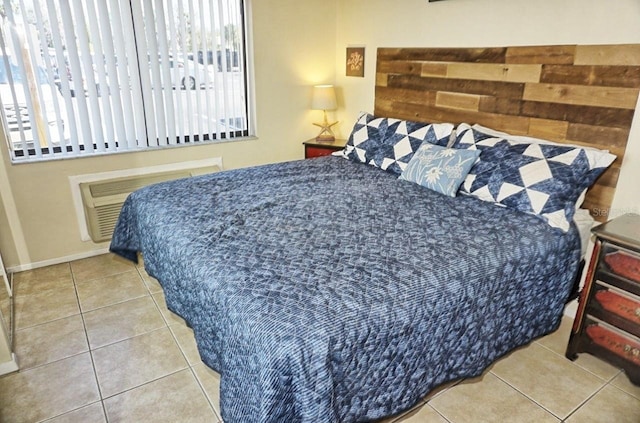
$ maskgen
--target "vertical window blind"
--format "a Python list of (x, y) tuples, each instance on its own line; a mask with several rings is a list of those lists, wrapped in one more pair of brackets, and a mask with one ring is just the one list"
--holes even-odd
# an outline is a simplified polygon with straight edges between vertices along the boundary
[(22, 161), (81, 156), (236, 138), (250, 135), (246, 62), (245, 13), (243, 0), (0, 0), (1, 29), (0, 96), (5, 131), (13, 161)]

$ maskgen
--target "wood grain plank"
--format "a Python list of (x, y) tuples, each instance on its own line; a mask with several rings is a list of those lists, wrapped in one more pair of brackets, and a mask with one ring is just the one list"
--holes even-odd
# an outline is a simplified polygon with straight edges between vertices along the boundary
[(388, 75), (389, 74), (377, 72), (379, 73), (376, 73), (376, 86), (387, 86), (388, 80)]
[(492, 81), (519, 82), (539, 82), (542, 68), (542, 65), (536, 64), (509, 64), (511, 65), (501, 64), (469, 63), (450, 63), (447, 67), (447, 77), (450, 78)]
[(630, 127), (634, 114), (634, 110), (606, 108), (602, 107), (579, 106), (566, 104), (525, 101), (522, 104), (522, 109), (521, 113), (525, 116), (554, 120), (567, 121), (573, 123), (591, 124), (596, 126), (615, 127), (621, 128)]
[(577, 46), (576, 51), (576, 58), (574, 63), (577, 65), (603, 65), (608, 66), (615, 65), (640, 66), (640, 44), (624, 44), (620, 45), (587, 45)]
[(420, 76), (425, 77), (446, 77), (447, 73), (447, 63), (431, 62), (423, 62), (421, 71)]
[(549, 64), (571, 64), (574, 62), (576, 47), (575, 45), (563, 45), (559, 46), (534, 46), (508, 47), (506, 55), (506, 63)]
[(394, 74), (389, 76), (387, 85), (391, 87), (436, 91), (455, 92), (478, 95), (520, 99), (524, 91), (524, 84), (506, 82), (473, 80), (446, 78), (417, 77), (412, 75), (400, 75)]
[(529, 126), (529, 119), (518, 116), (498, 115), (446, 108), (387, 100), (376, 99), (374, 111), (376, 115), (393, 117), (394, 118), (428, 122), (448, 122), (456, 124), (464, 122), (478, 123), (498, 130), (515, 134), (526, 134)]
[(569, 123), (565, 121), (550, 120), (546, 119), (532, 118), (529, 125), (528, 135), (535, 137), (553, 141), (563, 141), (567, 139), (567, 135)]
[(630, 131), (630, 128), (618, 128), (599, 126), (588, 124), (570, 123), (567, 134), (568, 139), (601, 146), (600, 148), (609, 149), (615, 148), (620, 149), (626, 147)]
[(479, 105), (481, 98), (480, 96), (476, 95), (460, 93), (442, 92), (436, 92), (436, 106), (446, 108), (458, 109), (479, 112)]
[(378, 48), (377, 61), (398, 60), (457, 62), (497, 63), (504, 63), (507, 49), (500, 47), (494, 48)]
[(378, 63), (377, 68), (377, 72), (384, 73), (396, 73), (407, 74), (420, 75), (422, 70), (422, 63), (414, 61), (399, 60), (397, 61), (383, 61)]
[(427, 91), (406, 89), (389, 87), (378, 86), (376, 89), (376, 99), (394, 101), (396, 101), (401, 98), (403, 102), (434, 106), (436, 101), (436, 92), (432, 91)]
[(544, 65), (542, 68), (540, 82), (545, 83), (602, 86), (635, 88), (640, 88), (640, 66), (576, 66), (554, 65)]
[(522, 111), (523, 101), (519, 99), (507, 98), (499, 98), (491, 96), (482, 96), (480, 104), (479, 111), (488, 113), (497, 114), (522, 115)]
[(563, 84), (526, 83), (523, 98), (525, 100), (556, 103), (627, 109), (634, 110), (638, 97), (638, 90), (629, 88), (607, 87), (583, 86)]

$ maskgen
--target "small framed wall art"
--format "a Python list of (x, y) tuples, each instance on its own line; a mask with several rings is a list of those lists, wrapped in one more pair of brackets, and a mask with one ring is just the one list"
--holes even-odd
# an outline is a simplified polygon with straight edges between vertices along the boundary
[(365, 47), (346, 47), (346, 76), (364, 77), (364, 63)]

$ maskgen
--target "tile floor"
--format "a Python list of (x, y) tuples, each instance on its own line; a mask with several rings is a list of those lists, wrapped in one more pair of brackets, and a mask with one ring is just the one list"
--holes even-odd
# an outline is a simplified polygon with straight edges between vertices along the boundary
[[(0, 377), (0, 422), (29, 422), (219, 422), (218, 392), (219, 376), (200, 361), (191, 331), (182, 320), (167, 310), (160, 286), (140, 268), (110, 254), (15, 274), (16, 352), (21, 368), (19, 372)], [(569, 362), (563, 355), (572, 319), (566, 318), (559, 330), (516, 351), (498, 361), (480, 377), (438, 389), (411, 411), (383, 422), (423, 423), (442, 422), (462, 423), (469, 422), (640, 422), (640, 387), (633, 386), (621, 371), (584, 353), (575, 362)]]

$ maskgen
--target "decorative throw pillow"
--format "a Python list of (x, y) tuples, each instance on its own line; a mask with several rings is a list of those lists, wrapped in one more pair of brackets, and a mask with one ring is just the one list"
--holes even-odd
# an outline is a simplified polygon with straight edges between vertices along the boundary
[(436, 145), (446, 147), (453, 131), (454, 126), (449, 123), (441, 123), (431, 124), (402, 120), (397, 120), (393, 121), (389, 119), (388, 129), (383, 143), (373, 152), (371, 164), (387, 171), (398, 174), (402, 173), (418, 148), (425, 142)]
[(432, 144), (427, 141), (422, 144), (415, 153), (400, 176), (399, 178), (405, 180), (416, 183), (427, 188), (452, 197), (455, 197), (459, 187), (480, 154), (479, 150), (469, 150), (453, 149), (439, 146)]
[(541, 143), (527, 142), (521, 139), (507, 139), (484, 133), (468, 126), (458, 129), (455, 147), (482, 151), (478, 161), (472, 168), (460, 188), (460, 192), (494, 203), (539, 216), (552, 226), (567, 232), (574, 214), (576, 202), (583, 191), (594, 183), (597, 178), (614, 160), (615, 156), (603, 151), (553, 143)]
[[(362, 112), (359, 117), (354, 126), (345, 147), (341, 152), (343, 157), (356, 162), (365, 163), (369, 163), (379, 146), (382, 145), (385, 139), (390, 119), (386, 118), (378, 117), (368, 113)], [(394, 123), (398, 120), (390, 120)]]

